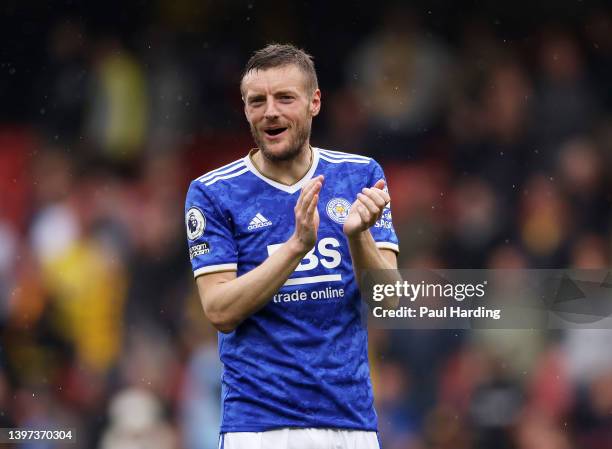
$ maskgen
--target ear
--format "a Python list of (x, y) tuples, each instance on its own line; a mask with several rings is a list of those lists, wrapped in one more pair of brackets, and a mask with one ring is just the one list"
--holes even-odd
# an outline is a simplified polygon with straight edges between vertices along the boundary
[(247, 110), (247, 106), (246, 102), (245, 93), (243, 88), (244, 78), (240, 81), (240, 89), (241, 99), (243, 103), (243, 109), (245, 116), (247, 119), (248, 120)]
[(249, 117), (248, 112), (246, 101), (244, 95), (241, 95), (241, 98), (243, 102), (243, 111), (245, 116), (247, 120), (248, 121), (249, 121)]
[(321, 93), (320, 89), (316, 89), (314, 93), (310, 102), (310, 108), (311, 116), (315, 117), (319, 113), (321, 106)]

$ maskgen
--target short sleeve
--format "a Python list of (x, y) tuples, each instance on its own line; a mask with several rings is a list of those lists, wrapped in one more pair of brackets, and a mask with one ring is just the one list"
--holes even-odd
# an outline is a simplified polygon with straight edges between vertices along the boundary
[(187, 194), (185, 206), (185, 222), (189, 255), (194, 277), (205, 274), (224, 271), (237, 271), (237, 249), (228, 218), (224, 216), (210, 193), (197, 181), (192, 181)]
[[(376, 243), (377, 247), (392, 250), (399, 254), (399, 242), (392, 221), (391, 202), (389, 202), (383, 210), (381, 217), (370, 229), (372, 235)], [(386, 183), (386, 179), (382, 168), (373, 158), (370, 163), (371, 169), (368, 187), (373, 186), (379, 179), (384, 179)], [(385, 185), (385, 190), (389, 192), (386, 184)]]

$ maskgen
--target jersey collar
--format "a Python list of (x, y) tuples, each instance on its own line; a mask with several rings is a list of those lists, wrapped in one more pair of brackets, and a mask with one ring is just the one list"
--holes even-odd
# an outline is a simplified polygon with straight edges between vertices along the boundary
[(248, 154), (244, 157), (244, 162), (247, 168), (256, 176), (268, 184), (282, 191), (292, 194), (300, 190), (313, 176), (319, 163), (319, 153), (318, 148), (312, 146), (313, 158), (311, 166), (306, 174), (298, 181), (292, 185), (286, 185), (278, 182), (267, 177), (261, 173), (259, 171), (252, 162)]

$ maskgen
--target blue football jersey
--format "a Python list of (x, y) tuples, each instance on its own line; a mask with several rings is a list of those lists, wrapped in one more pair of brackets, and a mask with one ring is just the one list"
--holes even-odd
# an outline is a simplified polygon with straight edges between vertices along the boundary
[[(230, 334), (219, 333), (219, 354), (224, 366), (222, 381), (222, 415), (221, 432), (262, 431), (284, 427), (320, 427), (371, 430), (377, 429), (367, 352), (367, 332), (361, 322), (361, 299), (353, 269), (347, 239), (342, 229), (351, 205), (363, 187), (371, 187), (384, 176), (381, 166), (371, 158), (345, 153), (313, 148), (313, 161), (308, 173), (296, 184), (289, 187), (261, 175), (248, 156), (204, 175), (192, 182), (187, 195), (185, 213), (190, 258), (195, 276), (221, 271), (235, 270), (239, 276), (257, 267), (293, 234), (295, 222), (294, 208), (303, 186), (312, 178), (321, 174), (325, 177), (318, 204), (320, 223), (317, 242), (283, 286), (262, 309), (245, 320)], [(388, 204), (380, 219), (370, 230), (379, 247), (398, 251), (398, 242), (392, 223), (391, 211)]]

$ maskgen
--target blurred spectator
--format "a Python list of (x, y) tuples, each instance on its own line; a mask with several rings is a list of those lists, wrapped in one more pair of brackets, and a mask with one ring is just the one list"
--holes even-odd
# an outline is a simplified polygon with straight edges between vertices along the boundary
[(384, 448), (397, 449), (406, 447), (413, 448), (418, 447), (419, 440), (417, 431), (419, 423), (414, 411), (410, 409), (410, 380), (407, 374), (397, 362), (382, 362), (377, 367), (377, 376), (378, 382), (374, 385), (376, 406), (379, 411), (379, 430)]
[(180, 394), (181, 402), (180, 413), (185, 444), (185, 449), (205, 449), (217, 447), (219, 438), (220, 415), (221, 385), (222, 366), (217, 353), (217, 345), (214, 327), (202, 318), (201, 307), (196, 298), (192, 298), (195, 307), (190, 307), (191, 314), (197, 313), (199, 319), (192, 318), (188, 325), (191, 343), (190, 347), (192, 354), (187, 363), (184, 382)]
[(128, 387), (140, 387), (145, 388), (161, 399), (170, 402), (176, 399), (180, 380), (181, 366), (179, 362), (179, 354), (171, 344), (170, 340), (163, 334), (158, 332), (156, 327), (131, 327), (125, 342), (125, 349), (118, 364), (117, 381)]
[(179, 447), (177, 439), (172, 428), (164, 418), (162, 409), (158, 400), (151, 392), (141, 389), (129, 389), (120, 392), (112, 399), (109, 410), (110, 418), (110, 423), (101, 440), (100, 449), (138, 449), (146, 447), (148, 449), (174, 449)]
[[(489, 185), (477, 178), (463, 178), (459, 184), (454, 187), (450, 203), (452, 225), (451, 230), (459, 252), (464, 255), (469, 254), (482, 254), (484, 249), (488, 247), (499, 235), (503, 228), (503, 223), (510, 217), (504, 217), (504, 210), (500, 208), (496, 197)], [(482, 266), (484, 261), (475, 261), (475, 266)]]
[[(474, 89), (473, 93), (467, 92), (459, 93), (459, 99), (450, 114), (453, 119), (449, 124), (458, 145), (451, 150), (456, 176), (476, 175), (487, 181), (495, 193), (500, 211), (509, 213), (515, 209), (518, 191), (526, 176), (525, 165), (528, 158), (527, 153), (533, 146), (529, 130), (531, 82), (519, 60), (512, 56), (508, 56), (500, 61), (494, 61), (479, 70), (480, 81), (475, 89), (468, 85), (459, 87), (463, 89)], [(502, 218), (503, 223), (513, 217)], [(465, 64), (474, 64), (468, 60)]]
[(471, 432), (465, 421), (464, 417), (448, 406), (441, 405), (431, 409), (426, 420), (423, 432), (425, 441), (424, 447), (434, 449), (467, 449), (473, 447)]
[(526, 413), (521, 417), (516, 430), (516, 449), (568, 449), (573, 448), (564, 429), (550, 417), (534, 412), (530, 413)]
[(568, 372), (563, 348), (556, 344), (541, 355), (534, 370), (526, 373), (531, 375), (526, 379), (529, 384), (527, 388), (528, 400), (524, 412), (527, 416), (531, 412), (542, 417), (547, 417), (558, 422), (565, 419), (574, 404), (574, 391), (572, 381)]
[(418, 16), (404, 6), (394, 6), (385, 11), (380, 28), (357, 47), (347, 68), (347, 77), (355, 87), (363, 106), (369, 117), (370, 132), (386, 135), (390, 140), (377, 150), (381, 143), (373, 139), (368, 145), (370, 152), (380, 151), (386, 154), (400, 158), (407, 153), (408, 137), (427, 131), (438, 117), (446, 93), (445, 88), (449, 75), (450, 57), (443, 44), (432, 35), (421, 28)]
[(609, 175), (609, 171), (600, 150), (591, 139), (577, 137), (564, 143), (560, 148), (557, 171), (562, 188), (572, 206), (574, 226), (579, 229), (601, 232), (606, 232), (609, 199), (606, 194), (605, 180)]
[(131, 244), (129, 259), (129, 281), (125, 317), (128, 324), (135, 327), (142, 325), (158, 327), (159, 332), (175, 335), (182, 324), (181, 317), (192, 280), (188, 267), (188, 258), (184, 253), (183, 230), (183, 221), (176, 218), (183, 216), (183, 192), (180, 187), (184, 182), (182, 170), (175, 155), (162, 153), (149, 158), (143, 168), (142, 178), (136, 185), (125, 203), (126, 225), (129, 230), (128, 240)]
[(366, 142), (367, 124), (368, 116), (364, 108), (359, 99), (359, 93), (355, 88), (347, 87), (334, 93), (326, 101), (326, 106), (328, 121), (327, 125), (328, 133), (324, 139), (325, 145), (330, 148), (345, 149), (351, 153), (366, 154), (365, 148)]
[(13, 417), (10, 411), (10, 400), (11, 386), (7, 378), (4, 366), (0, 365), (0, 426), (4, 428), (14, 427)]
[(612, 32), (612, 13), (604, 8), (597, 8), (590, 13), (584, 22), (584, 32), (587, 38), (587, 46), (586, 50), (590, 56), (591, 60), (589, 65), (589, 69), (596, 83), (596, 94), (603, 104), (608, 113), (612, 111), (612, 93), (609, 88), (609, 80), (612, 79)]
[(537, 57), (540, 77), (537, 90), (534, 123), (537, 129), (538, 142), (543, 152), (542, 162), (545, 166), (554, 160), (556, 146), (566, 139), (590, 130), (599, 108), (584, 62), (584, 55), (574, 36), (565, 29), (553, 26), (543, 28), (540, 39)]
[(191, 72), (185, 68), (180, 58), (181, 54), (176, 52), (173, 37), (158, 27), (152, 29), (143, 43), (147, 48), (145, 61), (148, 92), (147, 96), (149, 101), (148, 108), (149, 113), (148, 124), (148, 137), (145, 150), (155, 153), (160, 152), (168, 153), (175, 152), (192, 130), (198, 108), (197, 102), (198, 92), (196, 80)]
[(22, 129), (13, 129), (0, 126), (0, 220), (5, 221), (21, 234), (26, 226), (27, 218), (32, 211), (33, 206), (30, 202), (32, 194), (31, 190), (34, 183), (30, 182), (30, 159), (36, 151), (37, 145), (37, 135), (26, 128)]
[[(572, 381), (577, 387), (581, 391), (602, 376), (605, 378), (608, 372), (612, 370), (612, 356), (607, 349), (609, 342), (612, 337), (612, 330), (606, 328), (596, 329), (571, 329), (567, 331), (563, 346), (565, 356), (566, 369)], [(578, 269), (604, 269), (610, 266), (609, 248), (602, 239), (594, 235), (585, 235), (575, 243), (572, 252), (572, 267)]]
[(44, 294), (51, 298), (50, 316), (55, 331), (74, 347), (78, 360), (94, 370), (104, 372), (110, 368), (118, 356), (122, 339), (121, 316), (126, 279), (124, 269), (116, 247), (99, 232), (102, 213), (100, 197), (97, 192), (101, 186), (88, 180), (79, 180), (78, 188), (73, 190), (74, 180), (71, 165), (60, 152), (42, 152), (37, 160), (33, 173), (36, 189), (39, 212), (34, 218), (31, 228), (31, 244), (39, 265), (46, 290)]
[(475, 435), (474, 447), (484, 449), (493, 446), (500, 448), (512, 448), (510, 431), (514, 425), (521, 407), (522, 397), (520, 385), (513, 380), (506, 378), (505, 374), (497, 371), (487, 382), (480, 384), (474, 393), (470, 407), (470, 416)]
[(6, 223), (0, 220), (0, 323), (5, 323), (9, 310), (9, 304), (11, 292), (14, 287), (13, 283), (16, 273), (13, 268), (17, 257), (18, 245), (18, 241), (17, 236), (13, 228)]
[(608, 448), (612, 442), (612, 369), (608, 368), (597, 373), (588, 384), (579, 387), (576, 404), (572, 411), (571, 423), (576, 435), (575, 439), (577, 446), (598, 449)]
[(89, 46), (89, 38), (81, 20), (75, 17), (66, 16), (57, 21), (49, 32), (45, 65), (41, 72), (35, 89), (36, 101), (34, 105), (37, 109), (38, 121), (47, 134), (65, 145), (71, 145), (79, 138), (88, 106), (88, 89), (91, 76), (88, 58)]
[(521, 200), (519, 221), (522, 241), (526, 249), (546, 267), (561, 254), (562, 247), (568, 236), (573, 222), (568, 218), (572, 216), (572, 211), (559, 190), (558, 185), (551, 176), (547, 178), (542, 174), (534, 174), (526, 182)]
[(102, 152), (105, 157), (118, 163), (129, 162), (142, 152), (145, 142), (148, 120), (146, 81), (141, 63), (115, 38), (111, 37), (94, 43), (94, 51), (93, 79), (89, 94), (90, 106), (85, 125), (85, 132), (91, 144)]

